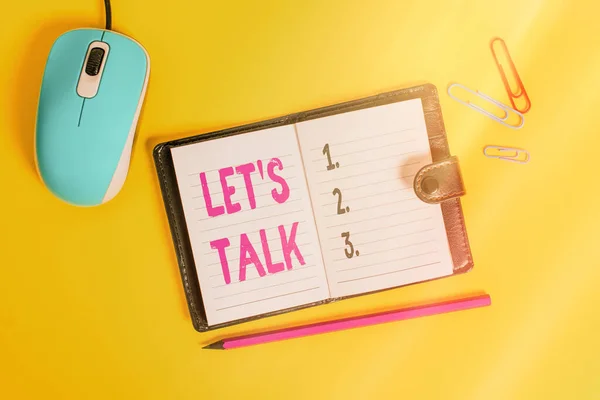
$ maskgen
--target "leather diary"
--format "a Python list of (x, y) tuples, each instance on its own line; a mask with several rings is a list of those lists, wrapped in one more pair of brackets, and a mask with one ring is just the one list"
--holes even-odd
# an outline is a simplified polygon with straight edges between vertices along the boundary
[(259, 122), (165, 142), (156, 146), (153, 153), (158, 179), (193, 326), (199, 331), (205, 331), (294, 310), (467, 272), (473, 264), (460, 197), (466, 194), (458, 159), (450, 154), (437, 89), (430, 83)]

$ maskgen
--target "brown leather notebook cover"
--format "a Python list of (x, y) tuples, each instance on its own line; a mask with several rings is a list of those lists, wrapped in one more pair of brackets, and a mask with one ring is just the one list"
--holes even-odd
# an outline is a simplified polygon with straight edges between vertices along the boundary
[(348, 297), (362, 296), (369, 293), (334, 298), (217, 324), (209, 325), (207, 319), (182, 203), (172, 156), (171, 149), (192, 144), (271, 128), (377, 106), (419, 98), (421, 99), (431, 153), (432, 163), (421, 168), (414, 177), (413, 188), (418, 198), (428, 204), (440, 203), (453, 265), (453, 275), (469, 271), (473, 266), (473, 262), (460, 200), (465, 193), (464, 187), (457, 158), (451, 155), (447, 139), (436, 87), (430, 84), (425, 84), (313, 110), (302, 112), (247, 125), (165, 142), (155, 146), (153, 154), (159, 183), (170, 228), (185, 293), (193, 325), (197, 331), (202, 332), (268, 316), (339, 300)]

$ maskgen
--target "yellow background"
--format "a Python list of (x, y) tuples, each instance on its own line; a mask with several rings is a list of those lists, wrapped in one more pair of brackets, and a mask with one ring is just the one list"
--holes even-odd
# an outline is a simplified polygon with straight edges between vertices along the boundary
[[(150, 83), (126, 186), (115, 200), (99, 208), (81, 209), (66, 205), (51, 196), (35, 175), (32, 150), (37, 97), (46, 56), (56, 36), (77, 27), (103, 27), (103, 6), (101, 0), (4, 1), (0, 33), (0, 397), (7, 399), (273, 399), (600, 399), (600, 262), (597, 160), (600, 143), (600, 7), (596, 1), (537, 0), (469, 1), (348, 1), (271, 1), (113, 0), (114, 29), (138, 39), (148, 50), (152, 63)], [(279, 316), (204, 334), (195, 333), (190, 322), (151, 157), (152, 147), (160, 141), (255, 121), (388, 91), (426, 80), (438, 87), (452, 154), (459, 156), (468, 192), (463, 204), (476, 267), (468, 274)], [(202, 350), (202, 346), (220, 337), (481, 292), (492, 295), (492, 307), (223, 352)], [(494, 36), (504, 37), (532, 100), (523, 130), (510, 130), (450, 99), (444, 91), (450, 82), (459, 82), (508, 102), (488, 46)], [(532, 154), (526, 166), (485, 158), (481, 148), (488, 144), (523, 147)]]

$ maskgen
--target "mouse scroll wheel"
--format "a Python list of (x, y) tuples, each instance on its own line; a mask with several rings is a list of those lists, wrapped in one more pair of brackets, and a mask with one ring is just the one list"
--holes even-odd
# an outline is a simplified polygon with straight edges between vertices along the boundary
[(103, 58), (105, 53), (104, 49), (96, 47), (90, 51), (85, 69), (86, 73), (91, 76), (95, 76), (99, 73)]

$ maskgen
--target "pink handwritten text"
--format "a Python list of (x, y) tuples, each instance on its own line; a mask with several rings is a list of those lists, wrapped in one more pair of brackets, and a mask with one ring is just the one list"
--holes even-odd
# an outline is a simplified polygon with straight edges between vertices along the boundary
[[(288, 183), (278, 172), (282, 171), (284, 167), (282, 161), (278, 158), (272, 158), (266, 166), (267, 172), (263, 171), (263, 163), (259, 160), (256, 164), (250, 163), (239, 165), (235, 167), (229, 167), (218, 169), (219, 180), (222, 191), (219, 195), (222, 199), (212, 197), (205, 172), (200, 173), (200, 178), (202, 193), (206, 208), (206, 211), (209, 217), (216, 217), (225, 214), (233, 214), (242, 211), (243, 207), (239, 202), (233, 202), (232, 197), (236, 192), (237, 188), (228, 184), (228, 178), (237, 174), (242, 176), (248, 201), (248, 205), (251, 210), (257, 207), (254, 187), (255, 183), (252, 178), (253, 172), (258, 171), (262, 180), (268, 179), (280, 187), (272, 189), (271, 194), (273, 200), (280, 204), (284, 203), (290, 196), (290, 189)], [(223, 203), (220, 205), (215, 205), (219, 199)]]
[[(300, 265), (306, 265), (305, 260), (296, 242), (296, 233), (299, 222), (294, 222), (292, 225), (288, 235), (284, 226), (279, 224), (278, 228), (279, 238), (281, 243), (282, 253), (280, 258), (284, 261), (275, 262), (269, 246), (266, 231), (262, 228), (259, 233), (262, 246), (265, 269), (261, 260), (252, 243), (245, 232), (241, 234), (239, 240), (240, 244), (239, 265), (239, 282), (246, 281), (247, 269), (252, 264), (257, 271), (259, 276), (264, 277), (267, 273), (271, 274), (293, 269), (292, 253), (298, 261)], [(226, 252), (227, 247), (231, 244), (229, 238), (223, 238), (209, 242), (212, 248), (218, 251), (220, 261), (225, 284), (231, 284), (231, 274)]]

